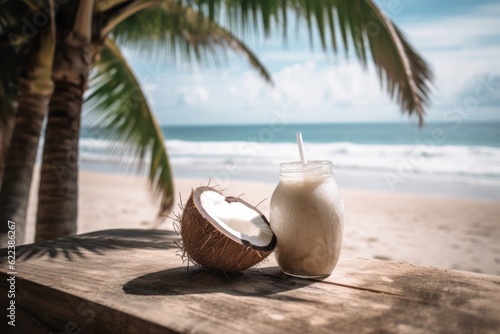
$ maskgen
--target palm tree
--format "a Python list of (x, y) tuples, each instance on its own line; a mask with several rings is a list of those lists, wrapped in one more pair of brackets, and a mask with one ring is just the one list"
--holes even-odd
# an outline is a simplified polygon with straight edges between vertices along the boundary
[[(55, 51), (55, 30), (53, 24), (41, 30), (36, 39), (26, 48), (22, 54), (14, 55), (11, 50), (1, 53), (10, 56), (11, 63), (3, 63), (1, 92), (3, 101), (1, 106), (7, 130), (11, 125), (12, 108), (14, 96), (13, 87), (19, 91), (15, 121), (13, 123), (15, 131), (13, 133), (10, 146), (5, 155), (5, 170), (0, 195), (0, 215), (3, 222), (0, 226), (0, 239), (4, 239), (7, 228), (6, 221), (11, 220), (16, 222), (24, 220), (28, 201), (33, 167), (35, 160), (41, 128), (53, 90), (53, 82), (51, 77), (54, 51)], [(20, 229), (16, 231), (16, 240), (23, 240), (24, 230)], [(4, 21), (4, 11), (0, 21)], [(20, 64), (20, 70), (15, 66)], [(12, 8), (5, 8), (7, 12)], [(8, 137), (3, 141), (9, 141)], [(2, 49), (6, 48), (2, 44)]]
[[(53, 63), (52, 76), (54, 83), (54, 92), (49, 104), (39, 190), (37, 223), (36, 230), (36, 241), (41, 241), (69, 235), (76, 233), (78, 186), (78, 143), (83, 95), (87, 87), (87, 79), (91, 64), (90, 40), (91, 40), (94, 0), (79, 1), (75, 20), (73, 24), (58, 25), (58, 32), (61, 36), (57, 41), (57, 45)], [(60, 169), (62, 165), (66, 169), (63, 174)]]
[[(428, 98), (431, 72), (427, 64), (413, 49), (399, 30), (380, 10), (372, 0), (335, 1), (331, 0), (255, 0), (251, 1), (211, 0), (190, 1), (146, 0), (96, 0), (92, 18), (83, 21), (92, 26), (90, 48), (94, 53), (93, 57), (84, 50), (70, 59), (74, 62), (98, 57), (102, 49), (101, 60), (96, 63), (90, 86), (89, 102), (94, 114), (113, 138), (125, 140), (135, 155), (144, 160), (147, 151), (151, 152), (149, 179), (155, 193), (162, 196), (164, 208), (172, 203), (171, 175), (161, 133), (128, 65), (116, 45), (138, 47), (150, 53), (167, 49), (177, 52), (180, 40), (194, 52), (194, 58), (200, 59), (204, 55), (201, 51), (215, 51), (215, 46), (233, 47), (247, 54), (252, 64), (268, 79), (267, 73), (250, 51), (229, 32), (219, 26), (226, 21), (231, 30), (263, 30), (267, 36), (275, 26), (282, 30), (286, 39), (287, 19), (291, 12), (306, 22), (309, 32), (318, 31), (322, 47), (326, 53), (329, 47), (336, 53), (340, 39), (345, 50), (353, 48), (362, 65), (366, 67), (370, 54), (379, 77), (389, 93), (400, 105), (403, 112), (416, 115), (422, 125), (425, 105)], [(51, 219), (62, 211), (57, 203), (69, 192), (76, 194), (75, 177), (62, 182), (53, 178), (43, 177), (40, 193), (39, 225), (46, 231), (54, 229), (41, 221)], [(67, 152), (77, 152), (77, 122), (71, 122), (74, 131), (60, 131), (64, 121), (51, 122), (49, 117), (49, 125), (59, 137), (60, 144), (55, 154), (56, 136), (47, 136), (44, 155), (43, 175), (52, 171), (44, 165), (54, 162), (53, 157), (67, 159)], [(72, 118), (79, 117), (79, 108), (82, 97), (74, 94), (72, 104)], [(56, 94), (70, 89), (71, 83), (56, 80), (56, 89), (53, 99), (57, 100)], [(130, 101), (126, 94), (131, 88), (140, 98), (136, 101)], [(69, 175), (76, 175), (77, 165), (74, 159), (73, 165), (67, 164)], [(117, 82), (111, 69), (127, 82), (120, 81), (119, 89), (112, 85)], [(76, 196), (71, 196), (67, 201), (73, 204), (64, 207), (75, 208)], [(50, 195), (47, 189), (58, 195), (49, 201)], [(209, 33), (197, 34), (203, 26)], [(70, 215), (76, 215), (76, 211), (69, 209)], [(70, 221), (66, 215), (60, 222)], [(51, 237), (50, 233), (44, 233), (43, 238)], [(373, 26), (377, 28), (375, 33), (369, 29)]]
[[(82, 97), (86, 86), (86, 80), (92, 59), (101, 58), (95, 65), (95, 74), (92, 81), (97, 88), (90, 96), (88, 101), (94, 111), (94, 119), (106, 127), (107, 133), (114, 138), (127, 142), (137, 155), (143, 160), (150, 153), (149, 179), (155, 196), (162, 196), (161, 212), (173, 204), (173, 191), (172, 180), (162, 132), (144, 97), (139, 85), (125, 59), (118, 48), (102, 29), (108, 30), (137, 11), (135, 6), (109, 6), (111, 2), (99, 1), (98, 12), (91, 15), (89, 2), (81, 1), (77, 11), (72, 5), (58, 11), (63, 19), (56, 18), (58, 35), (52, 74), (55, 89), (50, 101), (41, 175), (37, 229), (37, 240), (49, 239), (74, 233), (76, 229), (77, 179), (77, 168), (78, 139)], [(263, 67), (242, 42), (223, 29), (206, 20), (197, 20), (190, 8), (185, 9), (173, 3), (167, 3), (151, 13), (147, 20), (154, 18), (159, 25), (151, 38), (181, 46), (184, 52), (194, 52), (195, 57), (201, 58), (203, 52), (216, 56), (227, 48), (242, 52), (268, 81), (269, 76)], [(16, 217), (18, 231), (22, 232), (26, 213), (29, 182), (24, 185), (26, 202), (14, 207), (20, 212)], [(15, 194), (9, 192), (9, 188), (3, 188), (4, 198), (15, 198)], [(5, 209), (0, 214), (5, 219), (11, 216), (11, 211)], [(85, 40), (84, 29), (93, 29), (85, 35), (92, 36), (92, 40)], [(24, 172), (32, 176), (32, 166)], [(11, 179), (11, 173), (7, 173), (5, 180)], [(70, 19), (73, 10), (77, 19)], [(17, 242), (23, 242), (19, 232)], [(167, 42), (167, 33), (172, 34)], [(123, 90), (116, 90), (121, 85)]]
[[(103, 12), (101, 7), (98, 15), (86, 15), (92, 20), (85, 25), (91, 30), (92, 41), (90, 47), (75, 50), (75, 55), (67, 54), (70, 46), (58, 42), (54, 65), (54, 74), (55, 89), (49, 108), (40, 184), (36, 233), (36, 240), (41, 241), (71, 234), (76, 231), (78, 152), (79, 123), (84, 84), (77, 81), (81, 78), (86, 78), (90, 64), (90, 59), (97, 57), (102, 59), (96, 63), (96, 73), (90, 86), (95, 88), (88, 101), (100, 101), (92, 105), (97, 109), (105, 112), (103, 118), (96, 115), (99, 124), (106, 124), (106, 133), (130, 144), (135, 154), (143, 159), (149, 150), (152, 156), (150, 164), (149, 179), (156, 195), (162, 197), (161, 201), (160, 212), (170, 209), (173, 204), (173, 190), (172, 179), (162, 132), (145, 99), (131, 70), (117, 45), (108, 36), (110, 31), (119, 35), (118, 26), (121, 22), (127, 23), (136, 32), (142, 30), (142, 36), (159, 44), (168, 31), (177, 38), (170, 42), (172, 46), (181, 41), (196, 53), (208, 48), (212, 53), (222, 47), (244, 52), (254, 67), (269, 81), (269, 76), (264, 68), (244, 45), (228, 32), (193, 11), (174, 2), (166, 2), (162, 5), (147, 11), (136, 21), (132, 21), (131, 15), (145, 8), (139, 3), (119, 9), (112, 7)], [(123, 87), (119, 94), (111, 96), (118, 85)], [(149, 30), (143, 29), (149, 22)], [(108, 18), (110, 11), (115, 14)], [(99, 54), (100, 50), (104, 50), (104, 55)], [(68, 100), (74, 104), (68, 106)], [(135, 101), (128, 100), (131, 96)], [(59, 169), (56, 174), (54, 168)], [(194, 36), (196, 40), (190, 41)]]

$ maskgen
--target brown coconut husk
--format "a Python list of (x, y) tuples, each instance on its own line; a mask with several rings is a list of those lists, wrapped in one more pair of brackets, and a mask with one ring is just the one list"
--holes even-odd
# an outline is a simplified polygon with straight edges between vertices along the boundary
[[(276, 238), (274, 235), (270, 244), (264, 247), (257, 247), (244, 240), (239, 239), (227, 232), (216, 222), (210, 217), (201, 204), (200, 197), (204, 191), (215, 191), (222, 194), (212, 187), (200, 187), (192, 191), (192, 192), (183, 209), (183, 213), (178, 219), (180, 226), (180, 233), (182, 237), (182, 244), (183, 256), (187, 255), (188, 261), (201, 266), (209, 271), (222, 272), (229, 273), (242, 271), (254, 266), (263, 260), (272, 253), (276, 245)], [(269, 223), (263, 214), (257, 209), (239, 198), (231, 197), (226, 197), (226, 202), (237, 201), (249, 207), (257, 212), (269, 226)]]

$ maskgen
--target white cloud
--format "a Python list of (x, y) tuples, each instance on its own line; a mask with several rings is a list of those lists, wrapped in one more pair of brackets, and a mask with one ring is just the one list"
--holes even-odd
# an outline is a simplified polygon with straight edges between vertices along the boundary
[(379, 83), (373, 71), (365, 71), (356, 63), (349, 63), (343, 62), (335, 66), (323, 63), (319, 64), (313, 61), (293, 64), (273, 74), (276, 86), (272, 89), (265, 85), (259, 77), (253, 72), (246, 72), (242, 77), (242, 83), (238, 91), (233, 87), (229, 88), (233, 96), (237, 96), (240, 102), (250, 105), (265, 102), (268, 106), (275, 105), (288, 105), (294, 109), (300, 110), (311, 115), (315, 114), (315, 110), (327, 110), (336, 105), (341, 105), (345, 107), (358, 108), (368, 107), (374, 104), (386, 104), (390, 100), (381, 91)]
[[(486, 38), (497, 37), (500, 30), (500, 20), (498, 20), (498, 15), (487, 15), (481, 14), (481, 16), (460, 16), (442, 19), (431, 22), (419, 23), (411, 26), (405, 27), (404, 31), (409, 36), (412, 43), (421, 47), (430, 49), (435, 48), (439, 49), (450, 48), (460, 48), (469, 45), (476, 47), (481, 40)], [(483, 44), (482, 47), (490, 47)]]
[[(435, 116), (436, 120), (442, 120), (442, 114), (445, 110), (463, 102), (466, 97), (474, 94), (473, 88), (479, 84), (479, 78), (488, 75), (500, 75), (500, 46), (498, 42), (500, 38), (500, 21), (498, 17), (500, 13), (500, 5), (495, 4), (479, 7), (473, 12), (458, 16), (437, 19), (429, 22), (422, 22), (404, 27), (407, 34), (412, 42), (424, 55), (431, 63), (435, 71), (435, 90), (434, 94)], [(493, 117), (499, 119), (498, 114), (493, 112), (492, 108), (488, 108), (485, 104), (479, 106), (475, 116), (479, 119), (486, 117)]]
[(178, 97), (177, 100), (180, 105), (194, 106), (198, 106), (208, 101), (209, 97), (209, 94), (206, 88), (201, 86), (197, 86), (189, 87), (183, 86), (178, 89), (177, 94)]
[(265, 63), (270, 61), (289, 62), (301, 62), (307, 60), (321, 61), (330, 58), (329, 56), (324, 54), (325, 53), (317, 52), (315, 53), (307, 49), (300, 51), (288, 51), (284, 50), (278, 51), (274, 51), (263, 53), (260, 59)]
[[(272, 116), (272, 111), (277, 108), (285, 108), (297, 115), (296, 121), (310, 122), (325, 121), (348, 121), (350, 116), (365, 118), (364, 113), (370, 115), (372, 120), (381, 117), (386, 119), (397, 114), (397, 107), (392, 104), (386, 94), (382, 92), (375, 74), (364, 71), (358, 64), (344, 62), (339, 65), (320, 63), (313, 61), (306, 61), (301, 63), (297, 63), (272, 73), (275, 83), (275, 87), (271, 87), (262, 80), (254, 71), (248, 70), (237, 76), (219, 76), (213, 73), (199, 74), (196, 79), (185, 78), (184, 87), (178, 90), (182, 97), (182, 102), (204, 110), (205, 120), (213, 120), (212, 115), (224, 122), (268, 122)], [(203, 103), (205, 100), (198, 98), (197, 90), (187, 89), (195, 82), (207, 92), (203, 96), (211, 96), (210, 105)]]

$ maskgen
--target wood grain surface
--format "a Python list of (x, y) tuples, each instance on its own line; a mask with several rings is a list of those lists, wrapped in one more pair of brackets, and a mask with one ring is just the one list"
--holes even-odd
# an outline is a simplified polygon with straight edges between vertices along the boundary
[[(95, 232), (52, 241), (18, 247), (16, 253), (16, 328), (31, 332), (80, 333), (342, 333), (500, 333), (500, 277), (414, 266), (408, 264), (351, 258), (342, 258), (331, 276), (323, 280), (307, 280), (289, 277), (281, 273), (272, 256), (258, 268), (231, 276), (209, 273), (197, 267), (187, 268), (181, 259), (175, 241), (179, 239), (173, 232), (156, 230), (128, 230), (122, 229)], [(5, 301), (7, 294), (7, 252), (4, 248), (0, 253), (1, 271), (0, 275), (1, 299)], [(14, 332), (2, 314), (0, 327)]]

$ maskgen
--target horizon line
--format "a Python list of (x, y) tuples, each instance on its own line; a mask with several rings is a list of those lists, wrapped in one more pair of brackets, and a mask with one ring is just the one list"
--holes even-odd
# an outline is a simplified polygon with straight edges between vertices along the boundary
[[(397, 124), (415, 126), (419, 127), (417, 123), (401, 121), (345, 121), (341, 122), (290, 122), (284, 126), (303, 125), (308, 125), (312, 126), (323, 125), (370, 125), (393, 124)], [(258, 126), (269, 125), (265, 122), (260, 123), (218, 123), (196, 124), (181, 123), (179, 124), (160, 124), (161, 127), (207, 127), (230, 126)], [(500, 123), (500, 120), (474, 120), (470, 121), (464, 120), (463, 123), (466, 124), (481, 124)], [(438, 121), (429, 121), (424, 123), (424, 129), (426, 124), (450, 124), (454, 122)]]

